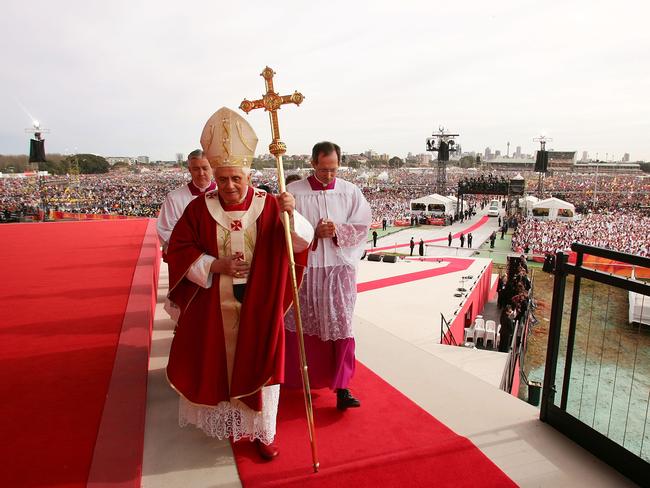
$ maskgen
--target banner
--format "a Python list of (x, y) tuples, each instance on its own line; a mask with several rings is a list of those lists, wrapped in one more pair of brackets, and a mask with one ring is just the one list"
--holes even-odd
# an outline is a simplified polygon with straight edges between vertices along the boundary
[(49, 220), (115, 220), (128, 219), (141, 218), (143, 217), (108, 214), (95, 214), (77, 213), (56, 211), (50, 210), (49, 215)]
[(431, 217), (427, 219), (429, 225), (443, 226), (446, 224), (446, 220), (443, 218), (437, 218)]
[[(587, 268), (596, 269), (596, 270), (621, 276), (630, 277), (634, 268), (636, 278), (650, 279), (650, 269), (632, 265), (609, 259), (585, 254), (583, 257), (583, 266)], [(568, 257), (569, 255), (568, 262), (571, 264), (575, 264), (577, 259), (577, 253), (569, 250)], [(544, 256), (535, 255), (532, 261), (539, 262), (544, 262)]]
[(409, 220), (396, 220), (393, 222), (393, 226), (404, 227), (412, 226), (411, 225), (411, 221)]

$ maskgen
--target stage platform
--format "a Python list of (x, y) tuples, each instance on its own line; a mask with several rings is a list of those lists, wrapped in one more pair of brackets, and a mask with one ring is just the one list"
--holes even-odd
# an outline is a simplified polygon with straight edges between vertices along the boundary
[[(70, 486), (155, 487), (233, 487), (242, 485), (229, 442), (210, 439), (193, 427), (177, 427), (178, 396), (166, 383), (165, 370), (174, 325), (162, 308), (168, 285), (166, 264), (160, 265), (153, 220), (0, 225), (1, 263), (4, 276), (0, 289), (3, 312), (0, 379), (3, 399), (1, 429), (5, 437), (0, 487)], [(454, 322), (464, 318), (473, 293), (483, 294), (482, 278), (489, 289), (494, 282), (487, 261), (441, 256), (441, 262), (361, 263), (359, 300), (355, 322), (358, 358), (368, 379), (368, 369), (457, 434), (468, 439), (517, 485), (530, 487), (629, 486), (634, 485), (553, 429), (538, 420), (538, 410), (493, 386), (501, 353), (440, 345), (439, 314), (451, 314)], [(344, 421), (349, 437), (360, 436), (366, 417), (388, 415), (391, 421), (400, 417), (394, 412), (377, 397), (338, 421), (331, 416), (332, 406), (317, 411), (317, 423), (329, 414), (323, 433)], [(440, 443), (437, 451), (416, 451), (422, 440), (408, 447), (409, 430), (389, 439), (406, 438), (406, 447), (393, 453), (407, 461), (435, 461), (459, 453), (450, 444)], [(477, 464), (467, 463), (445, 475), (447, 486), (462, 486)], [(474, 275), (466, 297), (452, 297), (460, 276)], [(426, 481), (415, 486), (438, 486), (444, 475), (434, 469)], [(410, 479), (406, 470), (382, 486), (401, 486)], [(387, 457), (370, 458), (357, 465), (385, 464)], [(370, 397), (364, 385), (357, 385), (362, 401)], [(284, 450), (283, 462), (299, 453)], [(347, 465), (345, 476), (356, 474)], [(422, 299), (430, 314), (422, 312)], [(323, 475), (331, 467), (322, 465)], [(309, 450), (305, 431), (304, 448)]]
[[(498, 389), (494, 384), (506, 358), (502, 353), (442, 345), (436, 342), (437, 334), (426, 331), (427, 325), (419, 325), (411, 329), (398, 326), (406, 323), (401, 314), (409, 315), (410, 309), (400, 306), (401, 301), (408, 299), (413, 290), (396, 285), (379, 301), (388, 301), (394, 306), (389, 314), (381, 315), (371, 310), (373, 301), (362, 302), (370, 291), (360, 292), (355, 323), (358, 359), (387, 382), (454, 431), (468, 438), (518, 485), (526, 487), (563, 487), (588, 486), (593, 487), (636, 486), (549, 426), (540, 422), (538, 409)], [(173, 324), (163, 309), (167, 272), (163, 263), (161, 275), (150, 365), (142, 487), (161, 488), (184, 486), (242, 487), (230, 442), (210, 439), (193, 427), (179, 428), (177, 422), (178, 398), (165, 381), (164, 369), (172, 335)], [(425, 271), (432, 263), (404, 263), (404, 269), (385, 263), (366, 263), (382, 266), (386, 269)], [(377, 280), (386, 277), (383, 270), (367, 268), (360, 271), (364, 277)], [(420, 283), (423, 292), (434, 298), (440, 290), (433, 281), (426, 285)], [(358, 413), (374, 407), (370, 404), (364, 404)], [(436, 475), (431, 473), (431, 486), (436, 486)], [(436, 325), (440, 322), (427, 320), (426, 324)], [(485, 260), (476, 260), (477, 267)], [(388, 486), (404, 486), (399, 483)]]

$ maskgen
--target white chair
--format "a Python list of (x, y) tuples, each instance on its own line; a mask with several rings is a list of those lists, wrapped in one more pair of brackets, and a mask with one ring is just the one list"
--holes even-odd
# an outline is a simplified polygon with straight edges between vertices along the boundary
[(496, 345), (496, 349), (500, 348), (499, 347), (500, 341), (500, 334), (501, 324), (499, 323), (497, 327), (496, 335), (496, 339), (495, 341)]
[(487, 320), (485, 323), (485, 346), (488, 347), (488, 343), (491, 343), (491, 348), (494, 349), (496, 341), (496, 324), (494, 320)]
[(470, 342), (474, 343), (474, 334), (475, 330), (474, 328), (474, 324), (473, 324), (469, 327), (464, 328), (464, 338), (463, 343)]
[(484, 345), (485, 341), (485, 321), (481, 318), (476, 318), (474, 324), (474, 341), (476, 345), (479, 339), (483, 340), (482, 341)]

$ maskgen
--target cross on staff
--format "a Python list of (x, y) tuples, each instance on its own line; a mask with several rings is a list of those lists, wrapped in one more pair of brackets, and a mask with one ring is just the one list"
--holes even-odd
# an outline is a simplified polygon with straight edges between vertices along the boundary
[[(293, 94), (282, 96), (275, 92), (273, 84), (273, 77), (275, 73), (268, 65), (261, 74), (265, 81), (266, 92), (261, 99), (251, 101), (244, 99), (241, 103), (239, 108), (248, 114), (252, 110), (263, 108), (269, 114), (272, 136), (272, 141), (269, 147), (269, 152), (275, 156), (279, 190), (283, 194), (286, 190), (282, 158), (286, 151), (286, 146), (281, 140), (277, 112), (282, 105), (292, 103), (300, 105), (304, 99), (303, 95), (295, 90)], [(282, 215), (284, 226), (286, 247), (289, 263), (293, 294), (293, 306), (300, 357), (300, 363), (304, 397), (311, 447), (314, 472), (318, 472), (319, 465), (316, 444), (313, 411), (306, 358), (300, 309), (297, 280), (296, 276), (289, 217), (286, 211)]]

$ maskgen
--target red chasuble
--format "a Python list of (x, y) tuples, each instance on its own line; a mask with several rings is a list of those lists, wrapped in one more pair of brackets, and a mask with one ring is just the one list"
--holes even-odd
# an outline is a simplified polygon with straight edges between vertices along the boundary
[[(218, 258), (216, 222), (210, 214), (204, 197), (199, 197), (190, 203), (175, 227), (171, 237), (167, 255), (169, 266), (170, 300), (180, 307), (181, 313), (171, 348), (167, 370), (167, 377), (173, 387), (189, 401), (199, 405), (214, 406), (223, 401), (238, 398), (254, 410), (262, 411), (261, 387), (281, 383), (284, 376), (284, 334), (283, 317), (293, 300), (283, 225), (280, 219), (280, 211), (275, 197), (266, 193), (263, 213), (257, 220), (257, 236), (241, 314), (230, 389), (228, 383), (225, 343), (220, 305), (219, 276), (214, 274), (212, 286), (207, 290), (185, 278), (190, 266), (204, 253)], [(296, 269), (299, 284), (307, 259), (307, 251), (295, 255)]]

